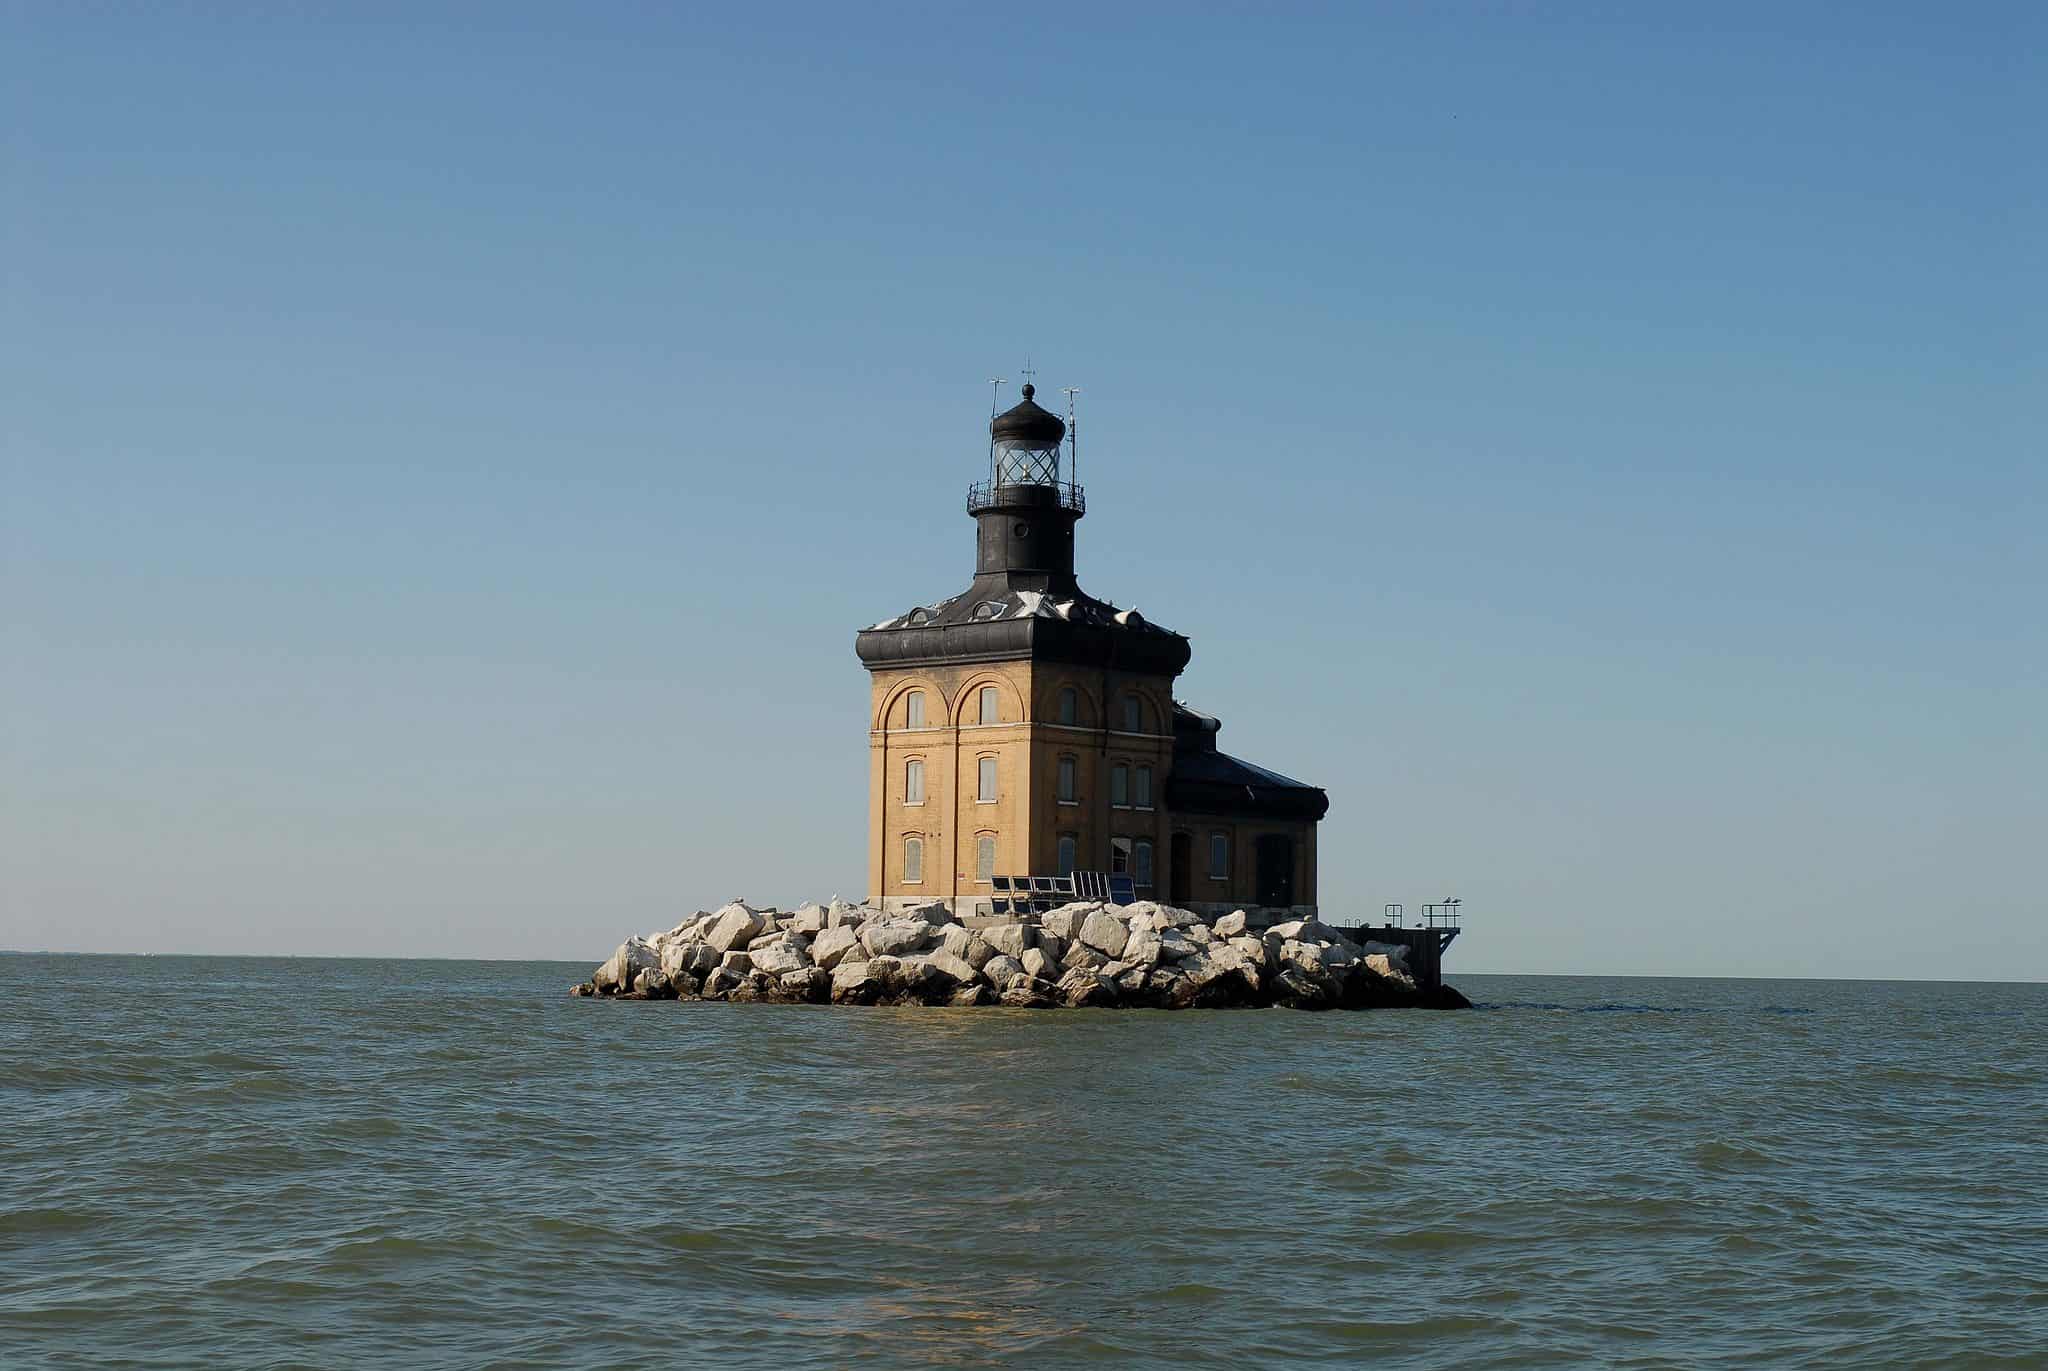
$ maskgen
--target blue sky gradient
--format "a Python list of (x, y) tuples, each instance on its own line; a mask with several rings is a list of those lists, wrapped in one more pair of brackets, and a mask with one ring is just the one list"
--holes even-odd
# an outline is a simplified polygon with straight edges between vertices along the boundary
[(174, 8), (13, 5), (0, 12), (0, 372), (4, 372), (4, 948), (599, 957), (623, 935), (740, 894), (780, 902), (863, 890), (867, 695), (852, 631), (965, 585), (974, 535), (960, 499), (984, 459), (988, 375), (1082, 386), (1083, 584), (1193, 638), (1182, 697), (1224, 718), (1223, 747), (1329, 788), (1321, 894), (1333, 916), (1459, 894), (1474, 926), (1452, 960), (1470, 970), (2048, 979), (2048, 682), (2043, 10), (2040, 6), (1385, 6), (1225, 15), (1114, 7), (1022, 11), (331, 6)]

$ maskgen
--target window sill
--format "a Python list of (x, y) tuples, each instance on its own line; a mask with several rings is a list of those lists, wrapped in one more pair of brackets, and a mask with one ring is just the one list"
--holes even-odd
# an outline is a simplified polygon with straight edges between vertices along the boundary
[(1000, 799), (982, 799), (978, 798), (975, 802), (979, 805), (995, 805), (1000, 803)]
[(1058, 799), (1055, 804), (1062, 807), (1078, 807), (1080, 803), (1078, 800), (1070, 799)]
[(904, 807), (923, 807), (926, 802), (923, 800), (906, 800), (901, 802)]

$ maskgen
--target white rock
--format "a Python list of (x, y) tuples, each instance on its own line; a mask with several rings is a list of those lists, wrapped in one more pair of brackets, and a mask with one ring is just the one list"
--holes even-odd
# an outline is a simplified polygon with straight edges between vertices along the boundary
[(763, 931), (765, 920), (762, 915), (737, 902), (723, 907), (715, 913), (703, 936), (706, 943), (720, 953), (726, 953), (737, 947), (743, 948)]
[(1202, 948), (1179, 929), (1166, 929), (1157, 934), (1161, 944), (1161, 954), (1164, 959), (1176, 961), (1196, 955)]
[(1057, 980), (1058, 961), (1042, 948), (1031, 948), (1024, 952), (1019, 960), (1024, 971), (1034, 979)]
[(787, 919), (786, 925), (791, 931), (813, 937), (827, 928), (828, 910), (824, 905), (810, 902), (798, 907)]
[(1417, 987), (1405, 964), (1394, 961), (1389, 955), (1381, 953), (1369, 953), (1361, 959), (1363, 966), (1374, 974), (1406, 990), (1412, 991)]
[(1263, 972), (1271, 967), (1271, 950), (1266, 942), (1260, 938), (1249, 936), (1238, 936), (1230, 939), (1227, 945), (1243, 953), (1249, 961)]
[(926, 960), (932, 969), (945, 975), (958, 985), (973, 985), (981, 979), (981, 972), (975, 965), (963, 958), (941, 949), (930, 953)]
[(612, 988), (622, 991), (630, 989), (635, 978), (644, 970), (661, 970), (661, 952), (645, 938), (636, 937), (627, 940), (615, 952), (593, 975), (593, 983), (601, 990)]
[(1199, 945), (1207, 945), (1219, 941), (1206, 925), (1196, 924), (1187, 927), (1181, 931), (1188, 940)]
[(1111, 914), (1104, 908), (1099, 907), (1089, 913), (1083, 921), (1078, 934), (1082, 942), (1113, 958), (1122, 953), (1129, 939), (1130, 933), (1129, 927), (1122, 919)]
[(1007, 989), (1012, 981), (1020, 977), (1030, 978), (1031, 974), (1020, 960), (1005, 954), (998, 953), (981, 966), (980, 974), (999, 990)]
[(974, 930), (956, 924), (947, 926), (943, 931), (941, 945), (945, 951), (980, 969), (995, 953), (995, 949)]
[(849, 953), (863, 947), (854, 928), (842, 925), (824, 929), (811, 944), (810, 955), (816, 964), (829, 970), (837, 966)]
[(930, 945), (935, 936), (933, 926), (925, 920), (904, 918), (875, 921), (862, 926), (861, 940), (870, 952), (877, 955), (902, 955), (919, 951)]
[(1071, 940), (1078, 936), (1078, 930), (1089, 914), (1105, 909), (1105, 905), (1095, 902), (1078, 902), (1059, 907), (1040, 916), (1040, 929), (1064, 940)]
[(1055, 964), (1062, 958), (1066, 950), (1068, 940), (1053, 934), (1041, 927), (1035, 931), (1032, 941), (1036, 948), (1043, 951)]
[(748, 955), (755, 971), (778, 977), (811, 967), (813, 962), (803, 944), (795, 936), (785, 935), (765, 945), (756, 945), (750, 948)]
[(1248, 921), (1245, 911), (1239, 910), (1216, 919), (1212, 930), (1219, 938), (1230, 939), (1243, 934), (1247, 931)]
[(749, 953), (742, 951), (731, 951), (724, 955), (718, 969), (734, 977), (744, 977), (752, 971), (753, 964)]
[(1142, 969), (1149, 969), (1160, 959), (1163, 946), (1161, 933), (1147, 925), (1132, 932), (1118, 960)]
[(941, 926), (954, 922), (952, 914), (943, 902), (930, 902), (906, 911), (905, 917), (922, 920), (933, 926)]
[(1011, 922), (989, 926), (979, 930), (979, 935), (995, 952), (1015, 958), (1021, 958), (1024, 952), (1032, 946), (1031, 930), (1023, 923)]

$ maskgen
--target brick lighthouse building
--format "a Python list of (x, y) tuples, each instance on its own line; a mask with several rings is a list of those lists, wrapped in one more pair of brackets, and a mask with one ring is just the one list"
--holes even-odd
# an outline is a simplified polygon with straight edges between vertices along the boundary
[(1066, 421), (1037, 404), (1028, 383), (1020, 403), (991, 420), (988, 476), (969, 489), (966, 508), (978, 525), (975, 575), (967, 589), (858, 632), (855, 650), (872, 677), (868, 895), (890, 908), (941, 900), (960, 913), (974, 912), (995, 893), (998, 876), (1127, 875), (1137, 895), (1209, 912), (1260, 907), (1312, 914), (1316, 904), (1316, 825), (1329, 806), (1323, 790), (1221, 753), (1216, 744), (1220, 721), (1175, 702), (1173, 684), (1191, 657), (1188, 638), (1083, 592), (1075, 578), (1075, 530), (1086, 509), (1082, 488), (1072, 480), (1072, 434)]

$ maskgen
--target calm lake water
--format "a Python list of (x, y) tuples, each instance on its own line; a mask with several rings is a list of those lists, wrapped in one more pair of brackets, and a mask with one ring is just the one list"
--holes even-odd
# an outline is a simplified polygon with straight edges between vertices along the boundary
[(1760, 1367), (2048, 1366), (2048, 986), (1450, 976), (1483, 1007), (1473, 1013), (1067, 1012), (606, 1003), (566, 997), (590, 964), (0, 956), (0, 1366), (1041, 1366)]

